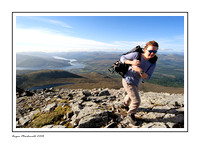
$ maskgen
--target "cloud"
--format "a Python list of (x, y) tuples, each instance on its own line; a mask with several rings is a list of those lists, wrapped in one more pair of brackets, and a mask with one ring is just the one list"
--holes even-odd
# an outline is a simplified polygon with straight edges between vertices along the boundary
[(178, 35), (173, 37), (175, 38), (173, 39), (183, 41), (184, 39), (184, 35)]
[(49, 52), (68, 51), (112, 51), (116, 50), (121, 47), (118, 46), (118, 45), (110, 43), (106, 43), (98, 41), (90, 40), (82, 38), (75, 37), (63, 35), (62, 34), (53, 32), (47, 29), (19, 29), (19, 28), (14, 31), (14, 48), (16, 52), (29, 51), (42, 51)]
[(168, 48), (159, 48), (159, 51), (173, 51), (172, 47), (171, 49), (169, 48)]
[(60, 21), (53, 20), (47, 19), (47, 22), (54, 24), (59, 25), (62, 27), (68, 28), (72, 28), (72, 27), (65, 23)]
[(117, 45), (122, 48), (129, 48), (130, 49), (138, 45), (141, 45), (139, 46), (144, 47), (146, 43), (147, 42), (141, 41), (114, 41), (113, 43)]
[(167, 51), (172, 52), (183, 52), (184, 50), (184, 46), (185, 48), (184, 43), (184, 35), (178, 35), (176, 36), (175, 36), (167, 38), (163, 38), (157, 39), (157, 41), (159, 44), (159, 51), (163, 52)]
[(73, 28), (71, 26), (66, 23), (62, 22), (63, 21), (54, 20), (50, 19), (45, 17), (46, 18), (42, 17), (28, 17), (34, 20), (36, 20), (42, 22), (51, 24), (59, 26), (66, 28)]
[[(125, 52), (130, 50), (134, 47), (138, 45), (144, 47), (146, 43), (146, 41), (122, 41), (104, 42), (87, 39), (83, 38), (68, 36), (55, 31), (53, 31), (49, 29), (26, 29), (18, 28), (14, 30), (14, 40), (13, 38), (14, 49), (16, 52), (33, 51), (55, 52), (79, 51), (114, 51)], [(162, 39), (158, 40), (159, 46), (159, 51), (172, 51), (170, 52), (177, 51), (183, 51), (184, 47), (184, 45), (176, 40), (181, 38), (181, 36), (178, 36), (174, 38), (176, 39)]]

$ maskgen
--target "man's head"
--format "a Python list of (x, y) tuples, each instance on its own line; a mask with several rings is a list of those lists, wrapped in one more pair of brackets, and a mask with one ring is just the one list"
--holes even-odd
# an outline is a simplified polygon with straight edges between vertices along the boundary
[(147, 49), (149, 45), (154, 46), (156, 46), (158, 49), (159, 46), (157, 42), (155, 41), (150, 41), (147, 43), (146, 44), (144, 49)]
[(149, 59), (154, 57), (156, 54), (159, 46), (157, 42), (155, 41), (148, 41), (150, 42), (146, 43), (144, 50), (144, 54), (145, 58)]

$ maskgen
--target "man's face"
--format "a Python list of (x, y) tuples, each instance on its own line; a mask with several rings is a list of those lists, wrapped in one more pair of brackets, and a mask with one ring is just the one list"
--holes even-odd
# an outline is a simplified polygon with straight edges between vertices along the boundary
[(144, 52), (145, 57), (149, 59), (154, 57), (155, 56), (158, 49), (158, 47), (156, 46), (152, 46), (150, 44)]

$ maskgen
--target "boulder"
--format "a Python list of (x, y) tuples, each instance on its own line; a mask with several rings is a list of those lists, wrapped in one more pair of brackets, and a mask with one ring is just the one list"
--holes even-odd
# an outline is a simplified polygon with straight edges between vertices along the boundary
[(101, 92), (100, 90), (99, 96), (109, 96), (110, 94), (108, 90), (102, 90)]
[(52, 104), (48, 104), (42, 111), (43, 112), (50, 112), (55, 109), (55, 107), (58, 105), (55, 103), (50, 103)]
[(30, 112), (29, 117), (31, 119), (37, 114), (41, 111), (37, 109), (38, 110), (32, 111)]
[(81, 93), (83, 93), (83, 95), (87, 96), (91, 96), (92, 95), (90, 91), (89, 90), (85, 90)]
[(29, 116), (23, 116), (25, 117), (21, 117), (19, 120), (19, 121), (22, 126), (26, 126), (29, 122), (31, 119)]
[(78, 125), (78, 128), (99, 128), (106, 125), (108, 122), (108, 113), (107, 111), (103, 111), (98, 114), (92, 115), (88, 115), (84, 117), (81, 118)]

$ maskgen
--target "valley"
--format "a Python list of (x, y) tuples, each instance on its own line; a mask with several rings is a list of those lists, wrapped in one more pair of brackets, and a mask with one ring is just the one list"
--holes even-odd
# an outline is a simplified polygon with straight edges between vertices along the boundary
[[(58, 88), (71, 88), (75, 89), (81, 88), (85, 89), (100, 88), (109, 88), (118, 89), (122, 87), (121, 81), (121, 77), (116, 73), (112, 74), (107, 70), (115, 61), (119, 59), (121, 53), (92, 52), (83, 53), (79, 53), (60, 53), (37, 55), (39, 57), (44, 57), (49, 59), (55, 56), (67, 59), (76, 59), (79, 64), (83, 64), (85, 66), (81, 68), (61, 69), (48, 69), (44, 70), (43, 68), (36, 70), (16, 70), (17, 76), (16, 75), (17, 83), (17, 87), (27, 89), (29, 88), (41, 86), (53, 84), (62, 84), (55, 87)], [(167, 55), (161, 54), (163, 55), (158, 55), (159, 59), (156, 69), (151, 79), (145, 82), (140, 85), (140, 90), (145, 91), (161, 92), (176, 93), (184, 93), (184, 57), (181, 55)], [(56, 59), (59, 63), (63, 61), (62, 59)], [(34, 56), (34, 54), (31, 55)]]

